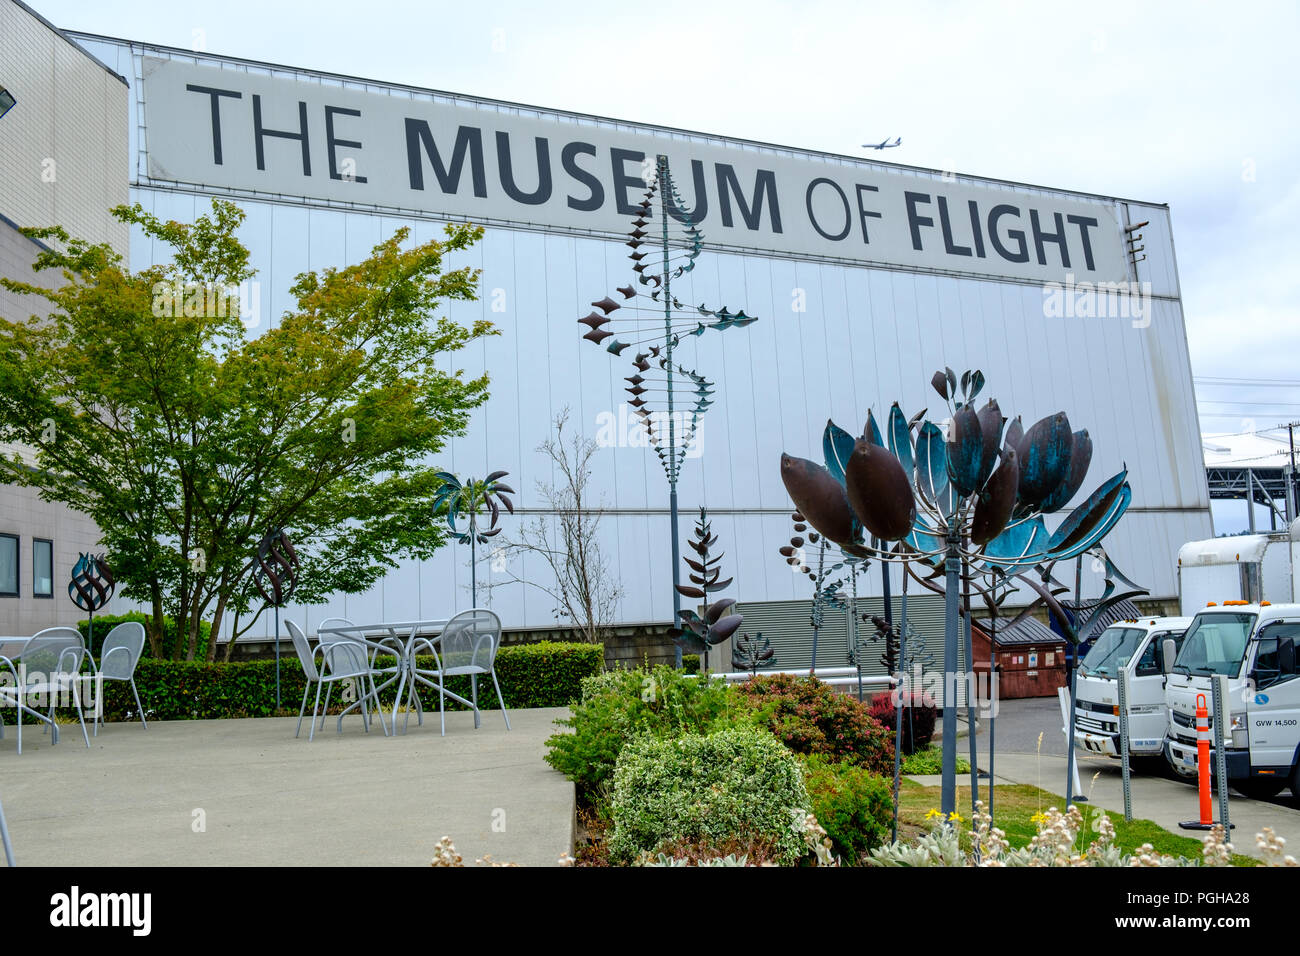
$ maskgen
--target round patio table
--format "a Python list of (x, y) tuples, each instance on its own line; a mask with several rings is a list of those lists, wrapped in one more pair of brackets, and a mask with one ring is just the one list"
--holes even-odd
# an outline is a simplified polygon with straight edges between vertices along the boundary
[[(318, 629), (318, 641), (328, 646), (331, 637), (360, 643), (371, 651), (371, 662), (379, 654), (396, 656), (396, 663), (387, 679), (375, 689), (379, 692), (395, 683), (397, 688), (393, 715), (393, 733), (396, 734), (396, 716), (406, 693), (409, 703), (416, 701), (415, 661), (414, 646), (419, 639), (436, 639), (448, 622), (448, 618), (331, 626)], [(340, 727), (343, 716), (361, 704), (359, 700), (350, 705), (339, 716)], [(447, 696), (466, 703), (462, 698), (447, 692)], [(404, 734), (409, 718), (409, 707), (403, 729)], [(384, 718), (380, 711), (381, 728)], [(422, 712), (417, 721), (422, 724)]]

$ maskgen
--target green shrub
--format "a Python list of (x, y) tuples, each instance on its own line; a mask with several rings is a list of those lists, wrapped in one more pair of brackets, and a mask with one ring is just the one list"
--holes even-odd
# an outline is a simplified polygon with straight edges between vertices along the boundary
[(736, 710), (736, 702), (723, 681), (690, 677), (670, 667), (662, 665), (649, 669), (610, 670), (582, 681), (581, 700), (572, 706), (571, 716), (555, 721), (572, 732), (557, 734), (548, 739), (546, 761), (585, 789), (586, 794), (603, 813), (608, 787), (622, 748), (637, 735), (649, 735), (659, 738), (709, 730), (729, 723)]
[(654, 854), (662, 847), (689, 842), (698, 847), (734, 845), (737, 841), (764, 847), (778, 864), (795, 864), (808, 850), (801, 831), (792, 824), (809, 813), (809, 799), (798, 760), (768, 732), (751, 728), (735, 728), (708, 735), (691, 734), (667, 740), (644, 736), (629, 743), (620, 755), (615, 773), (612, 802), (613, 832), (609, 842), (611, 860), (632, 863), (644, 850)]
[[(132, 621), (141, 623), (145, 627), (147, 635), (152, 622), (152, 616), (138, 611), (132, 611), (118, 615), (96, 615), (94, 621), (93, 636), (90, 632), (90, 620), (83, 620), (78, 623), (78, 627), (94, 656), (98, 661), (103, 640), (115, 625)], [(196, 658), (201, 661), (206, 659), (211, 630), (211, 621), (200, 621)], [(170, 616), (164, 616), (163, 648), (170, 648), (175, 640), (177, 627), (176, 619)], [(142, 657), (149, 658), (153, 656), (151, 646), (146, 636)], [(182, 654), (187, 647), (182, 647)]]
[(805, 757), (805, 782), (811, 801), (812, 811), (833, 842), (834, 851), (847, 864), (856, 865), (866, 852), (887, 842), (892, 822), (892, 793), (887, 780), (853, 764), (829, 761), (819, 756)]
[(779, 674), (757, 676), (739, 685), (740, 692), (754, 709), (760, 720), (788, 747), (798, 754), (821, 755), (835, 761), (845, 761), (860, 765), (881, 776), (893, 776), (893, 734), (869, 715), (867, 706), (815, 679)]
[[(228, 663), (185, 662), (142, 659), (136, 668), (136, 681), (147, 716), (152, 719), (171, 720), (273, 716), (275, 711), (276, 664), (275, 659)], [(502, 647), (496, 659), (496, 670), (507, 708), (555, 707), (567, 705), (579, 695), (583, 678), (598, 673), (603, 665), (603, 648), (600, 644), (543, 642)], [(306, 681), (296, 654), (281, 657), (280, 666), (282, 711), (298, 713)], [(104, 682), (104, 711), (108, 720), (124, 719), (136, 709), (128, 683)], [(492, 710), (498, 706), (490, 678), (479, 678), (479, 707)], [(459, 675), (448, 679), (447, 690), (470, 699), (470, 679)], [(438, 697), (422, 687), (421, 697), (426, 711), (437, 711)], [(342, 710), (339, 687), (333, 690), (331, 712)], [(391, 705), (396, 687), (381, 693), (381, 700)], [(433, 668), (433, 657), (418, 657), (417, 664)], [(466, 709), (449, 699), (447, 709)]]

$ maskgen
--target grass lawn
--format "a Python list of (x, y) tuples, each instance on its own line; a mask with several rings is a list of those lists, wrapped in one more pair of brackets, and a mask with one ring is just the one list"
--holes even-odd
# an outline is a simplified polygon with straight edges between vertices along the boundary
[[(1065, 808), (1065, 798), (1030, 785), (1008, 785), (996, 786), (994, 797), (994, 825), (1003, 830), (1012, 848), (1026, 846), (1038, 831), (1031, 817), (1052, 807)], [(1200, 839), (1175, 834), (1148, 820), (1138, 819), (1125, 823), (1122, 813), (1107, 812), (1116, 830), (1116, 843), (1125, 853), (1131, 853), (1144, 843), (1150, 843), (1157, 852), (1168, 855), (1200, 858), (1202, 846)], [(902, 780), (900, 791), (900, 840), (929, 831), (926, 814), (940, 805), (940, 788), (923, 786), (913, 781)], [(958, 787), (956, 804), (964, 819), (962, 830), (969, 828), (970, 802), (969, 788)], [(1261, 861), (1235, 853), (1231, 859), (1235, 866), (1257, 866)], [(1083, 833), (1083, 845), (1090, 843), (1095, 835), (1095, 823), (1091, 833)]]

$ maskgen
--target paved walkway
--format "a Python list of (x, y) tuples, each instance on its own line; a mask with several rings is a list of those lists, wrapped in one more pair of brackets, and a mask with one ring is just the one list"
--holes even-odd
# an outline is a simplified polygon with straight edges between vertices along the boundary
[(384, 738), (377, 725), (365, 735), (359, 717), (346, 718), (341, 736), (332, 718), (309, 744), (305, 725), (300, 739), (293, 738), (296, 718), (155, 722), (145, 731), (137, 724), (107, 724), (86, 750), (78, 726), (63, 726), (57, 747), (33, 725), (24, 725), (23, 755), (17, 755), (12, 713), (6, 715), (5, 739), (0, 740), (0, 793), (19, 865), (428, 866), (439, 838), (449, 835), (469, 867), (480, 856), (527, 865), (552, 865), (573, 846), (574, 786), (543, 762), (544, 744), (563, 708), (512, 711), (509, 733), (496, 710), (482, 712), (482, 727), (475, 731), (471, 713), (448, 713), (446, 738), (439, 736), (437, 712), (419, 728), (412, 716), (409, 735)]

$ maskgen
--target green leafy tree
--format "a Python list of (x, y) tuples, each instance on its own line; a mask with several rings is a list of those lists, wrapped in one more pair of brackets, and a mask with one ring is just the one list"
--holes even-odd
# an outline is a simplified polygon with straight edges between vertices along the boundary
[[(169, 262), (132, 272), (111, 248), (71, 238), (61, 227), (23, 230), (34, 239), (54, 240), (34, 268), (61, 272), (65, 282), (52, 289), (3, 278), (5, 288), (46, 301), (42, 312), (25, 321), (0, 321), (0, 441), (20, 442), (32, 451), (0, 460), (0, 479), (37, 487), (46, 500), (64, 502), (97, 522), (124, 595), (151, 607), (150, 642), (155, 657), (195, 658), (202, 620), (243, 634), (265, 609), (250, 580), (256, 544), (270, 528), (286, 529), (303, 563), (294, 600), (311, 604), (336, 591), (363, 592), (401, 559), (427, 557), (444, 542), (445, 531), (429, 517), (429, 505), (440, 482), (431, 460), (450, 436), (464, 433), (469, 411), (486, 400), (488, 381), (454, 369), (452, 354), (496, 329), (481, 319), (465, 327), (435, 314), (443, 299), (475, 300), (479, 271), (465, 267), (444, 272), (445, 260), (481, 239), (481, 227), (449, 224), (444, 240), (409, 246), (404, 228), (355, 265), (299, 275), (291, 291), (296, 303), (273, 327), (253, 337), (241, 317), (236, 289), (253, 278), (248, 251), (235, 237), (244, 213), (233, 203), (218, 201), (193, 224), (161, 221), (137, 205), (112, 211), (172, 254)], [(176, 618), (173, 639), (163, 638), (166, 615)]]

